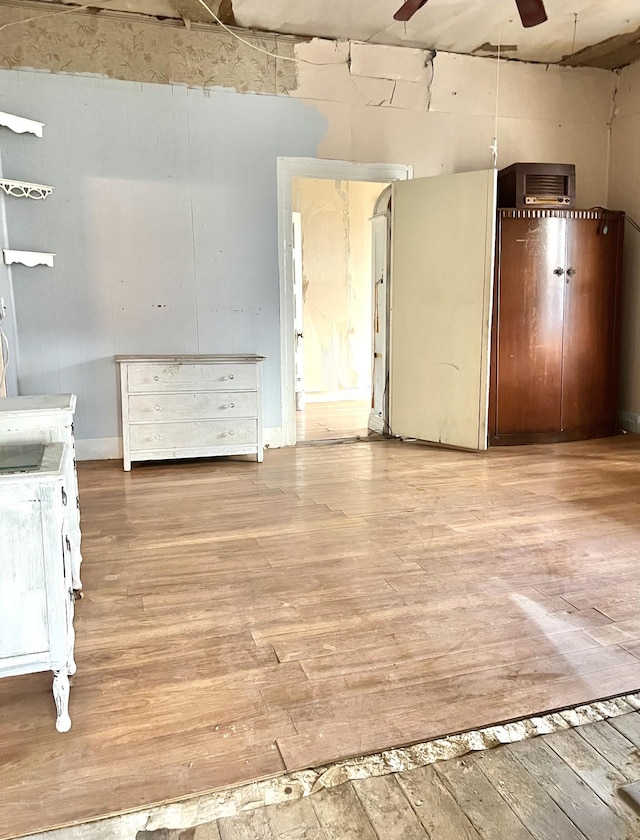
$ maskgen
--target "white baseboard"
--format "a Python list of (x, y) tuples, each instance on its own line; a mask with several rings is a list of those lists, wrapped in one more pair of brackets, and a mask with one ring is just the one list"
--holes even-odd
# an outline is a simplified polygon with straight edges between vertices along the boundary
[(618, 415), (618, 421), (621, 428), (629, 432), (640, 434), (640, 414), (626, 411), (620, 411)]
[(122, 439), (119, 437), (112, 438), (80, 439), (76, 439), (76, 456), (78, 461), (91, 460), (118, 459), (122, 458)]
[(282, 437), (282, 427), (263, 428), (263, 442), (265, 447), (272, 448), (280, 448), (283, 446)]
[(378, 432), (383, 434), (385, 431), (385, 423), (382, 417), (377, 414), (370, 413), (368, 421), (368, 429), (372, 431)]
[[(119, 436), (112, 438), (84, 439), (76, 439), (76, 456), (78, 461), (95, 460), (121, 459), (123, 455), (122, 440)], [(263, 429), (264, 446), (271, 448), (280, 448), (282, 444), (282, 431), (281, 426)]]

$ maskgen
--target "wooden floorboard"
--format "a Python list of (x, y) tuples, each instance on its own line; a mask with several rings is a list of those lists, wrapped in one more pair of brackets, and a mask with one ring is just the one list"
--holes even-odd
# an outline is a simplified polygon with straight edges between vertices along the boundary
[[(0, 757), (2, 776), (1, 839), (343, 758), (640, 689), (640, 585), (637, 571), (640, 552), (640, 437), (629, 437), (549, 446), (492, 449), (487, 454), (469, 454), (392, 441), (268, 451), (263, 464), (226, 459), (136, 466), (125, 474), (119, 462), (80, 463), (85, 597), (76, 607), (77, 671), (71, 695), (72, 731), (57, 734), (49, 674), (0, 679)], [(514, 839), (551, 831), (569, 820), (588, 837), (554, 786), (562, 749), (551, 735), (537, 759), (547, 767), (546, 811), (549, 822), (540, 827), (530, 813), (505, 800), (482, 760), (439, 775), (435, 794), (453, 825), (464, 825), (469, 837), (501, 836), (463, 807), (458, 784), (472, 776), (490, 801), (499, 796), (493, 820), (504, 819)], [(615, 721), (573, 738), (575, 789), (588, 788), (618, 816), (612, 827), (635, 825), (621, 808), (614, 785), (633, 781), (640, 727)], [(345, 814), (365, 813), (371, 833), (385, 816), (365, 797), (365, 786), (340, 804)], [(434, 830), (416, 805), (408, 836)], [(607, 740), (611, 748), (605, 775), (590, 768)], [(318, 837), (327, 832), (321, 805), (307, 815)], [(531, 774), (532, 758), (513, 750), (520, 780)], [(408, 802), (415, 792), (400, 779), (389, 795)], [(266, 837), (286, 833), (286, 822), (270, 820)]]
[[(637, 810), (640, 797), (639, 783), (628, 785), (611, 772), (610, 749), (613, 743), (616, 760), (628, 769), (627, 752), (609, 721), (558, 732), (549, 740), (540, 737), (416, 769), (359, 779), (313, 793), (306, 799), (259, 807), (189, 829), (166, 830), (161, 839), (155, 832), (139, 832), (136, 840), (292, 840), (512, 840), (635, 840), (639, 837), (640, 819)], [(636, 732), (640, 726), (640, 715), (636, 712), (611, 720), (620, 723), (621, 728)], [(582, 753), (579, 744), (595, 737), (599, 749)], [(86, 834), (88, 840), (100, 834)]]
[(319, 441), (368, 436), (368, 422), (371, 409), (371, 399), (366, 400), (350, 400), (314, 402), (307, 400), (304, 409), (296, 412), (296, 430), (298, 442)]

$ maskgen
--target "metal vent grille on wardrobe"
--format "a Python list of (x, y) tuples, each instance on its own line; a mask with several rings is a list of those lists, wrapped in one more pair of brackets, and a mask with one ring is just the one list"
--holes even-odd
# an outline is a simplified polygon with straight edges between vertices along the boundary
[(572, 208), (575, 202), (575, 164), (530, 163), (516, 163), (498, 172), (498, 205), (503, 208), (540, 207), (557, 207)]
[(568, 178), (562, 175), (542, 174), (525, 174), (525, 195), (550, 196), (564, 196), (568, 195)]

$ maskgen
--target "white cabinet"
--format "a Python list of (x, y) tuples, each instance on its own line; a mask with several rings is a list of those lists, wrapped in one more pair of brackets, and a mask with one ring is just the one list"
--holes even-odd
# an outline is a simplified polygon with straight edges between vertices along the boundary
[(0, 444), (62, 442), (67, 444), (63, 468), (66, 480), (66, 491), (69, 497), (69, 508), (68, 515), (71, 549), (73, 588), (78, 591), (82, 588), (80, 569), (82, 560), (81, 551), (80, 512), (76, 467), (73, 427), (73, 420), (76, 404), (76, 396), (72, 393), (58, 395), (24, 396), (0, 398)]
[(57, 712), (56, 729), (67, 732), (71, 725), (68, 711), (69, 689), (69, 675), (75, 673), (73, 615), (74, 605), (68, 513), (72, 500), (66, 484), (65, 443), (45, 444), (41, 467), (31, 472), (0, 474), (0, 678), (48, 670), (54, 672), (53, 691)]
[(124, 470), (131, 470), (131, 461), (202, 457), (221, 455), (254, 454), (260, 463), (263, 459), (261, 372), (262, 355), (181, 355), (177, 356), (116, 356), (120, 369), (124, 462)]

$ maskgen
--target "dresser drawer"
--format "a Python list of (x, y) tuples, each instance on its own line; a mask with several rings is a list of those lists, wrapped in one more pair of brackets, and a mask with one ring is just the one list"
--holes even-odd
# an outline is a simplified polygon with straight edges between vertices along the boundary
[(235, 446), (245, 444), (258, 444), (257, 419), (240, 420), (229, 419), (229, 421), (217, 420), (186, 422), (148, 423), (130, 426), (130, 441), (132, 453), (150, 450), (177, 449), (198, 449), (216, 446)]
[(129, 412), (130, 423), (168, 421), (191, 421), (230, 418), (254, 418), (258, 416), (258, 397), (256, 392), (245, 392), (181, 393), (141, 394), (131, 395), (128, 400)]
[(255, 364), (170, 364), (146, 364), (142, 363), (128, 366), (128, 391), (141, 393), (183, 391), (253, 390), (257, 388), (257, 372)]

